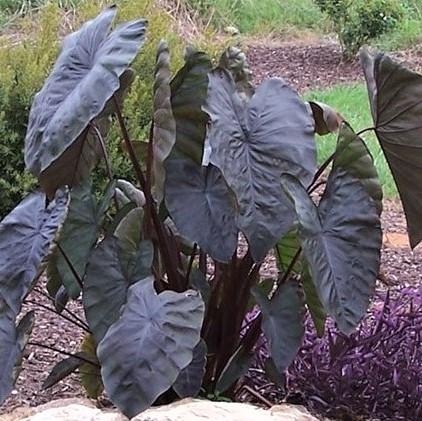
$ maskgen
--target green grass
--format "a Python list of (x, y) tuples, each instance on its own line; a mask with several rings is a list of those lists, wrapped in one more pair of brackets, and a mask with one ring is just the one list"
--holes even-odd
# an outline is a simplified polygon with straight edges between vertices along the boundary
[[(328, 19), (319, 9), (313, 0), (184, 0), (195, 11), (207, 21), (212, 17), (211, 22), (218, 30), (228, 26), (235, 26), (242, 34), (251, 35), (264, 35), (275, 33), (310, 31), (318, 33), (329, 33), (333, 29)], [(394, 50), (412, 47), (417, 43), (422, 42), (422, 0), (401, 0), (406, 10), (405, 14), (402, 20), (394, 30), (371, 42), (380, 48), (388, 50)]]
[[(313, 91), (306, 94), (306, 100), (316, 100), (327, 104), (339, 112), (351, 125), (356, 132), (369, 127), (373, 125), (369, 107), (368, 98), (366, 88), (363, 84), (357, 84), (353, 85), (338, 85), (332, 88), (321, 90)], [(372, 132), (368, 132), (361, 136), (365, 141), (374, 159), (375, 163), (383, 189), (385, 197), (393, 198), (397, 196), (397, 190), (387, 163), (376, 138)], [(334, 135), (329, 135), (317, 138), (318, 156), (319, 162), (323, 162), (326, 158), (330, 156), (335, 149), (336, 139)]]
[(217, 27), (222, 28), (226, 26), (233, 25), (242, 33), (255, 35), (264, 33), (292, 31), (292, 29), (297, 30), (313, 29), (320, 32), (321, 23), (324, 19), (322, 14), (318, 8), (312, 0), (186, 0), (192, 8), (200, 13), (207, 20), (212, 14), (214, 17), (212, 21)]

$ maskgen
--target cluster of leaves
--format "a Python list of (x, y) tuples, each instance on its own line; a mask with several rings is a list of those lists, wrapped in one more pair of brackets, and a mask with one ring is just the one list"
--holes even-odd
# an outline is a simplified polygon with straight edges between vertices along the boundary
[(422, 350), (420, 346), (422, 335), (422, 293), (420, 288), (406, 288), (402, 291), (377, 297), (368, 315), (362, 322), (358, 330), (348, 337), (335, 330), (331, 322), (327, 326), (327, 336), (318, 339), (309, 321), (304, 343), (295, 360), (288, 370), (288, 379), (289, 387), (302, 393), (307, 401), (320, 413), (324, 413), (330, 417), (336, 417), (341, 410), (368, 418), (404, 420), (416, 420), (422, 417), (421, 389), (422, 367)]
[[(341, 116), (325, 104), (304, 102), (283, 79), (271, 78), (254, 88), (243, 52), (229, 47), (215, 66), (205, 53), (188, 49), (183, 66), (172, 77), (169, 45), (161, 41), (156, 56), (149, 142), (137, 140), (122, 114), (123, 102), (137, 75), (131, 66), (145, 41), (146, 20), (129, 21), (112, 28), (117, 9), (112, 6), (65, 38), (55, 66), (32, 104), (25, 142), (25, 163), (42, 188), (26, 198), (0, 223), (0, 402), (11, 392), (34, 317), (30, 312), (16, 325), (22, 303), (47, 265), (48, 293), (59, 314), (65, 311), (68, 300), (81, 296), (87, 323), (76, 323), (87, 332), (81, 351), (56, 364), (45, 383), (47, 388), (77, 369), (90, 397), (98, 397), (102, 390), (127, 416), (134, 416), (156, 402), (199, 394), (233, 396), (238, 379), (247, 371), (262, 332), (267, 340), (272, 370), (282, 374), (294, 359), (304, 339), (306, 310), (310, 314), (319, 334), (323, 335), (326, 317), (330, 316), (342, 334), (351, 334), (365, 314), (374, 291), (380, 263), (382, 192), (371, 156), (365, 144)], [(415, 247), (422, 239), (422, 190), (421, 156), (419, 147), (422, 79), (382, 54), (364, 50), (362, 56), (376, 132), (397, 183), (406, 214), (411, 245)], [(107, 153), (108, 135), (113, 121), (118, 127), (139, 185), (113, 177)], [(333, 155), (317, 170), (315, 135), (334, 131), (340, 132)], [(91, 173), (100, 160), (105, 162), (110, 180), (99, 199), (92, 190)], [(267, 254), (275, 250), (281, 274), (276, 279), (260, 279), (260, 268)], [(252, 305), (260, 307), (256, 317), (245, 326), (244, 319)], [(313, 193), (326, 184), (321, 199), (316, 201)], [(327, 181), (321, 181), (321, 175), (332, 164)], [(241, 237), (248, 245), (243, 251)]]
[[(9, 39), (1, 41), (0, 56), (0, 64), (3, 69), (0, 75), (0, 166), (2, 170), (0, 180), (0, 218), (4, 217), (35, 185), (35, 179), (26, 171), (22, 152), (31, 102), (51, 69), (58, 51), (60, 40), (57, 35), (69, 30), (62, 22), (63, 12), (59, 6), (66, 5), (64, 1), (48, 2), (35, 14), (14, 22), (22, 36), (22, 42), (12, 44)], [(124, 112), (128, 119), (129, 128), (134, 139), (144, 140), (148, 138), (150, 115), (149, 109), (152, 105), (152, 93), (150, 87), (154, 80), (155, 52), (159, 40), (165, 37), (172, 50), (173, 65), (179, 67), (183, 61), (183, 41), (172, 30), (172, 21), (166, 12), (157, 7), (153, 0), (120, 1), (120, 19), (133, 19), (140, 15), (147, 17), (149, 24), (148, 38), (144, 46), (145, 54), (139, 55), (132, 66), (136, 73), (132, 91), (128, 93), (124, 106)], [(121, 135), (117, 127), (113, 124), (107, 137), (107, 146), (110, 163), (113, 170), (126, 179), (134, 180), (133, 171), (121, 149)], [(104, 2), (100, 0), (78, 0), (77, 7), (74, 11), (72, 26), (77, 26), (79, 22), (97, 15)], [(105, 167), (101, 165), (94, 175), (94, 186), (104, 188), (108, 182)]]
[(322, 12), (328, 16), (341, 43), (345, 54), (352, 55), (356, 53), (362, 45), (373, 39), (393, 30), (399, 23), (406, 13), (406, 9), (401, 1), (395, 0), (360, 0), (356, 1), (344, 0), (314, 0)]

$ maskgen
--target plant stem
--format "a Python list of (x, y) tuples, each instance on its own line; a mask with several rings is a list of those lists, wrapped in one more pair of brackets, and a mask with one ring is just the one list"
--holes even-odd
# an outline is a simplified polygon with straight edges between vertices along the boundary
[(130, 137), (128, 132), (117, 100), (114, 95), (113, 99), (116, 110), (116, 113), (119, 124), (129, 155), (137, 177), (144, 192), (147, 202), (150, 198), (150, 194), (146, 190), (146, 181), (141, 168), (137, 159), (131, 142)]
[(325, 184), (326, 184), (326, 181), (320, 181), (316, 183), (312, 186), (314, 187), (308, 189), (308, 193), (310, 194), (317, 190), (320, 187)]
[(200, 249), (199, 260), (199, 269), (205, 276), (207, 272), (207, 257), (206, 253), (201, 250), (203, 249)]
[[(297, 251), (295, 255), (291, 261), (281, 280), (278, 282), (278, 286), (279, 286), (284, 284), (286, 282), (294, 268), (294, 267), (298, 260), (301, 254), (302, 250), (301, 246)], [(278, 289), (278, 287), (274, 293), (274, 295), (277, 293)]]
[(78, 155), (73, 171), (72, 178), (71, 182), (69, 186), (70, 188), (74, 186), (77, 172), (80, 162), (85, 142), (87, 138), (89, 132), (89, 128), (87, 125), (87, 128), (83, 131), (82, 136), (83, 136), (79, 150)]
[(152, 122), (150, 128), (149, 136), (148, 149), (147, 165), (146, 174), (146, 181), (147, 187), (151, 192), (152, 180), (152, 165), (154, 158), (154, 151), (153, 147), (154, 135), (154, 122)]
[[(114, 179), (108, 154), (104, 139), (100, 131), (96, 125), (95, 124), (91, 124), (91, 126), (95, 132), (95, 133), (100, 144), (105, 164), (108, 177), (111, 183), (115, 180)], [(118, 204), (116, 192), (114, 192), (113, 196), (113, 200), (115, 204), (116, 210), (119, 210), (119, 206)]]
[(111, 182), (114, 180), (108, 155), (105, 143), (101, 133), (97, 126), (94, 124), (90, 124), (91, 128), (94, 130), (101, 147), (102, 152), (105, 163), (107, 173), (108, 177)]
[(88, 333), (92, 333), (91, 332), (88, 328), (65, 315), (60, 313), (56, 310), (50, 307), (32, 300), (25, 300), (25, 303), (32, 304), (44, 309), (52, 312), (59, 316)]
[[(79, 317), (73, 312), (65, 307), (63, 310), (64, 311), (68, 313), (71, 316), (78, 322), (83, 325), (88, 329), (89, 329), (89, 327), (86, 322)], [(54, 303), (55, 301), (54, 297), (53, 297), (48, 294), (44, 293), (41, 289), (37, 288), (34, 288), (35, 291), (41, 295), (42, 295)], [(59, 315), (62, 316), (62, 314)]]
[(153, 222), (158, 239), (160, 250), (162, 254), (168, 277), (169, 283), (175, 290), (182, 288), (181, 280), (177, 272), (177, 268), (170, 256), (171, 256), (168, 246), (167, 236), (156, 211), (151, 193), (146, 182), (144, 175), (133, 148), (118, 102), (114, 96), (113, 98), (117, 116), (124, 140), (134, 169), (145, 195), (147, 208)]
[(186, 278), (186, 282), (189, 286), (189, 282), (191, 271), (192, 271), (193, 263), (194, 260), (197, 252), (198, 247), (197, 243), (195, 243), (190, 258), (187, 270)]
[(67, 264), (76, 280), (82, 291), (83, 288), (83, 284), (82, 280), (74, 267), (72, 263), (61, 247), (59, 243), (57, 243), (57, 245), (58, 249), (64, 258)]
[(79, 359), (84, 362), (95, 366), (96, 367), (100, 368), (100, 365), (95, 363), (87, 358), (84, 358), (83, 356), (76, 354), (70, 353), (66, 351), (61, 350), (52, 346), (47, 345), (36, 342), (28, 342), (28, 345), (38, 347), (52, 351), (57, 352), (63, 355), (65, 355), (69, 357), (73, 357)]
[[(242, 338), (239, 346), (244, 346), (247, 351), (251, 351), (257, 340), (260, 334), (261, 330), (262, 317), (262, 313), (261, 313), (250, 323), (250, 327)], [(288, 278), (301, 254), (302, 250), (303, 249), (299, 248), (289, 265), (281, 280), (278, 284), (277, 288), (274, 293), (273, 296), (279, 291), (279, 286), (285, 283)]]
[(312, 181), (307, 190), (308, 193), (312, 191), (313, 187), (319, 179), (322, 174), (323, 174), (325, 170), (330, 164), (334, 159), (336, 155), (336, 152), (333, 152), (319, 168), (315, 174), (315, 175)]
[[(308, 193), (312, 191), (314, 191), (313, 187), (325, 170), (334, 159), (338, 151), (336, 151), (331, 154), (321, 166), (316, 173), (314, 177), (312, 182), (308, 188)], [(375, 126), (363, 129), (356, 134), (358, 137), (367, 132), (376, 130)]]
[(366, 128), (362, 130), (355, 134), (359, 137), (363, 134), (369, 131), (374, 131), (377, 129), (374, 127), (368, 127), (370, 128)]
[(253, 351), (252, 350), (256, 343), (261, 333), (262, 313), (259, 313), (257, 317), (253, 320), (250, 326), (250, 327), (242, 338), (240, 344), (238, 348), (243, 346), (247, 352)]
[(265, 398), (258, 392), (253, 389), (249, 386), (247, 385), (243, 385), (240, 390), (244, 390), (253, 396), (260, 401), (269, 408), (270, 408), (274, 405), (272, 403)]

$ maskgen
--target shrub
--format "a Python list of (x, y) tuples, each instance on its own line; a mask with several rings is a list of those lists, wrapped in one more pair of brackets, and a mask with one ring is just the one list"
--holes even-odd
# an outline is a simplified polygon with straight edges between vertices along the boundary
[(354, 54), (358, 51), (360, 47), (369, 41), (395, 29), (405, 14), (406, 10), (402, 2), (395, 0), (374, 0), (364, 1), (360, 0), (351, 2), (348, 0), (314, 0), (322, 11), (328, 15), (343, 47), (345, 54), (349, 55)]
[[(131, 122), (122, 114), (124, 99), (132, 83), (136, 83), (136, 58), (145, 41), (147, 23), (142, 19), (126, 22), (111, 30), (117, 7), (110, 7), (63, 41), (62, 50), (48, 78), (32, 102), (24, 151), (26, 166), (39, 181), (41, 189), (28, 195), (0, 224), (0, 402), (11, 392), (34, 321), (33, 311), (19, 318), (23, 302), (47, 265), (48, 294), (59, 315), (70, 300), (81, 296), (87, 322), (77, 318), (75, 325), (87, 332), (80, 351), (57, 363), (46, 380), (47, 388), (79, 368), (82, 383), (91, 397), (97, 397), (104, 390), (115, 405), (130, 417), (156, 403), (196, 395), (232, 398), (238, 381), (247, 372), (262, 332), (269, 345), (270, 365), (279, 377), (293, 361), (304, 339), (306, 310), (310, 315), (319, 335), (323, 335), (328, 314), (343, 335), (351, 335), (365, 315), (373, 294), (380, 266), (382, 191), (372, 157), (361, 135), (370, 130), (375, 131), (396, 181), (407, 219), (410, 244), (415, 248), (422, 240), (422, 149), (417, 146), (420, 135), (422, 77), (405, 69), (383, 54), (364, 50), (361, 56), (375, 126), (356, 133), (338, 113), (323, 103), (305, 102), (283, 79), (271, 78), (255, 88), (243, 53), (236, 48), (226, 49), (215, 67), (207, 54), (188, 48), (184, 64), (172, 78), (170, 49), (165, 41), (159, 43), (151, 84), (152, 108), (146, 149), (131, 134), (144, 129), (136, 113)], [(90, 177), (99, 160), (107, 161), (108, 133), (113, 120), (118, 126), (139, 185), (111, 176), (104, 193), (95, 195)], [(317, 170), (315, 135), (338, 131), (338, 141), (330, 158)], [(260, 267), (270, 251), (275, 250), (281, 274), (271, 279), (260, 279)], [(252, 305), (260, 310), (245, 326), (244, 319)], [(247, 241), (246, 251), (239, 239), (241, 233)], [(331, 163), (328, 180), (321, 177)], [(321, 198), (314, 194), (325, 185)]]

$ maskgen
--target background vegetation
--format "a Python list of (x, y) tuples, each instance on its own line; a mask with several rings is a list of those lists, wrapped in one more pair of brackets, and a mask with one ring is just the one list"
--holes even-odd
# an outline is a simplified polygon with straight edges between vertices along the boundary
[[(339, 9), (344, 6), (353, 10), (353, 18), (344, 22), (346, 36), (354, 37), (376, 32), (376, 42), (384, 48), (393, 48), (410, 46), (422, 38), (422, 0), (276, 0), (211, 0), (185, 0), (190, 6), (202, 16), (204, 20), (220, 28), (234, 25), (241, 33), (259, 35), (263, 33), (296, 33), (310, 30), (314, 32), (325, 34), (336, 31), (336, 27), (339, 23)], [(329, 13), (329, 9), (335, 9), (334, 13)]]
[[(5, 215), (35, 183), (24, 170), (22, 151), (30, 103), (52, 65), (59, 47), (56, 36), (58, 32), (63, 34), (76, 27), (85, 19), (93, 16), (106, 5), (117, 1), (95, 0), (0, 0), (0, 28), (3, 34), (0, 39), (0, 164), (3, 173), (0, 182), (0, 217)], [(374, 37), (371, 42), (385, 49), (394, 49), (417, 45), (422, 38), (422, 0), (300, 0), (189, 0), (183, 0), (182, 4), (211, 30), (220, 30), (232, 25), (248, 36), (285, 33), (295, 36), (305, 31), (321, 35), (336, 32), (353, 54), (360, 43)], [(185, 43), (174, 28), (174, 22), (168, 14), (157, 6), (155, 0), (118, 0), (121, 19), (132, 19), (143, 15), (149, 19), (149, 34), (147, 46), (135, 64), (138, 76), (127, 101), (125, 111), (129, 121), (136, 121), (142, 124), (130, 128), (135, 138), (140, 141), (146, 138), (146, 128), (150, 120), (151, 94), (146, 87), (151, 84), (153, 73), (153, 51), (161, 38), (168, 39), (173, 55), (173, 63), (176, 67), (181, 61)], [(347, 113), (362, 110), (359, 115), (345, 115), (355, 127), (363, 127), (368, 123), (367, 100), (363, 86), (349, 86), (309, 93), (308, 98), (318, 98)], [(119, 173), (130, 178), (129, 164), (125, 154), (120, 149), (121, 138), (112, 128), (109, 141), (111, 145), (110, 159), (114, 168), (119, 168)], [(387, 196), (396, 194), (389, 170), (378, 149), (374, 145), (377, 165)], [(342, 4), (353, 9), (350, 13), (354, 18), (341, 21), (338, 17)], [(321, 158), (325, 156), (327, 142), (333, 142), (333, 137), (320, 141)], [(208, 41), (205, 49), (217, 51), (220, 47)], [(104, 170), (100, 169), (97, 181), (103, 179)]]

